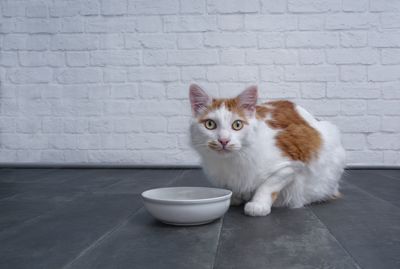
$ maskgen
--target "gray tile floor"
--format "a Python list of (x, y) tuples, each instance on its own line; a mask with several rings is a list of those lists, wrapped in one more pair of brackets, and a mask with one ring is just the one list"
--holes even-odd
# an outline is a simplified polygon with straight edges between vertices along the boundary
[(274, 209), (269, 217), (253, 218), (244, 216), (241, 208), (231, 208), (224, 218), (207, 225), (195, 227), (175, 227), (162, 224), (154, 220), (143, 208), (139, 194), (146, 189), (164, 186), (204, 186), (208, 184), (201, 170), (104, 169), (13, 169), (1, 168), (0, 173), (0, 268), (191, 268), (400, 268), (400, 170), (348, 170), (343, 178), (342, 199), (328, 203), (309, 206), (301, 209)]

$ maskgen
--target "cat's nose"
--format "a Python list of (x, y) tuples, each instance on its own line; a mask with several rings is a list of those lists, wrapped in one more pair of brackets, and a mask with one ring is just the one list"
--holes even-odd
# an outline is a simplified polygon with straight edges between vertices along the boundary
[(230, 141), (229, 139), (218, 139), (218, 140), (222, 146), (226, 146)]

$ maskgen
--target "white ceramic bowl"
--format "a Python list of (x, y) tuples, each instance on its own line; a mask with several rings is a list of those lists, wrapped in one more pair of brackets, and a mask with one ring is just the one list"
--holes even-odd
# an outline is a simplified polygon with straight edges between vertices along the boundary
[(171, 187), (167, 188), (160, 188), (148, 190), (142, 193), (144, 204), (149, 213), (159, 220), (165, 223), (175, 225), (198, 225), (210, 222), (223, 216), (229, 208), (232, 192), (225, 189), (201, 187)]

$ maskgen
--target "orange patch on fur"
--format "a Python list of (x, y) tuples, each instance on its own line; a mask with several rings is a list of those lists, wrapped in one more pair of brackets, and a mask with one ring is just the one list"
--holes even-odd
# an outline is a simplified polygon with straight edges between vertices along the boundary
[(272, 112), (272, 109), (265, 106), (259, 105), (257, 105), (256, 108), (256, 118), (260, 120), (261, 120), (265, 119), (268, 114)]
[(212, 101), (210, 106), (208, 106), (206, 111), (201, 117), (198, 122), (200, 122), (207, 118), (206, 115), (211, 111), (221, 108), (223, 104), (227, 109), (228, 110), (237, 114), (242, 118), (244, 123), (247, 124), (245, 112), (239, 105), (239, 101), (238, 98), (222, 99), (224, 98), (216, 99), (214, 98)]
[(296, 110), (294, 104), (289, 101), (272, 101), (265, 104), (274, 108), (270, 111), (272, 119), (265, 121), (272, 128), (281, 130), (276, 137), (276, 144), (282, 151), (284, 155), (294, 160), (302, 161), (306, 163), (310, 161), (313, 157), (317, 156), (319, 150), (321, 146), (322, 142), (319, 132), (309, 125)]
[(278, 192), (274, 192), (271, 194), (272, 202), (274, 202), (277, 198), (279, 193)]

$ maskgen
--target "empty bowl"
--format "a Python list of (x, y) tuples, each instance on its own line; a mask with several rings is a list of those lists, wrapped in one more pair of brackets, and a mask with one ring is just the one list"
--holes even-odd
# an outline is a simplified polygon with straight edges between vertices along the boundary
[(166, 188), (160, 188), (148, 190), (142, 193), (144, 205), (148, 212), (154, 217), (164, 223), (175, 225), (198, 225), (207, 223), (217, 219), (223, 216), (229, 208), (232, 192), (229, 190), (216, 188), (200, 187), (170, 187)]

